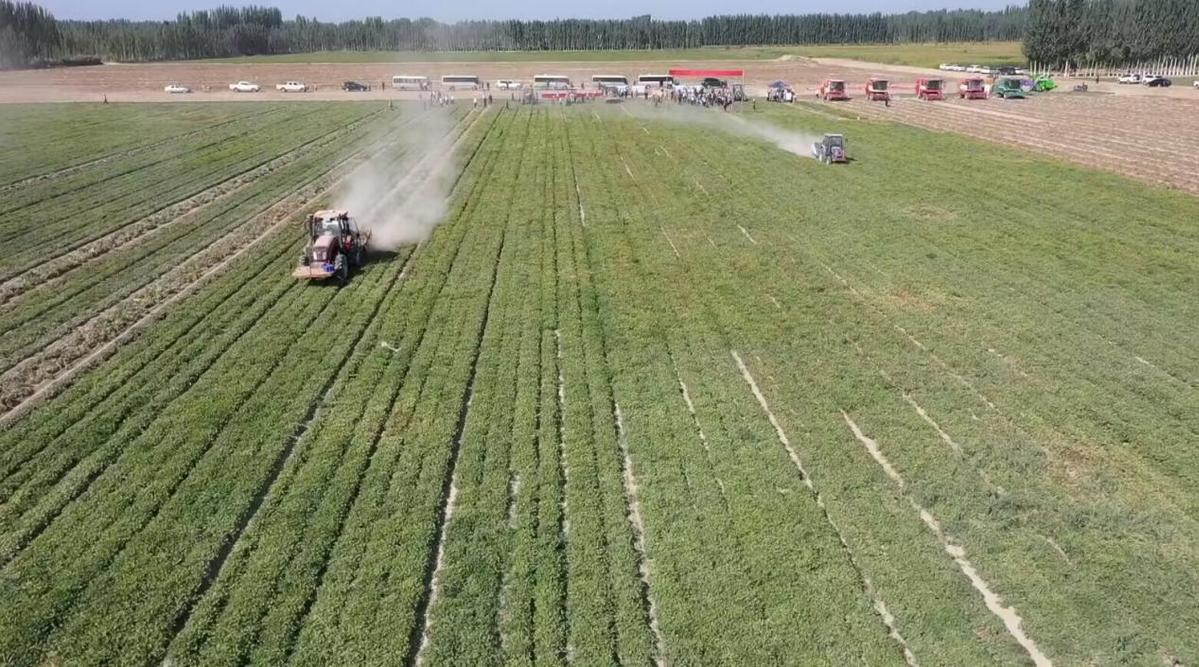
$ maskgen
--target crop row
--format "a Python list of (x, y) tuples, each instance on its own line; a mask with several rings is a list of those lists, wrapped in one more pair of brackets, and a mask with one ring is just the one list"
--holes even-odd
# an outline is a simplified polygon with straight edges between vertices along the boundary
[[(680, 302), (676, 294), (690, 291), (694, 277), (678, 273), (671, 236), (658, 221), (688, 219), (691, 199), (656, 185), (656, 179), (635, 177), (656, 172), (631, 151), (637, 126), (608, 127), (610, 122), (573, 118), (566, 120), (578, 150), (575, 165), (588, 204), (588, 248), (595, 258), (606, 324), (611, 329), (613, 373), (644, 500), (652, 590), (656, 593), (667, 661), (732, 660), (740, 656), (759, 662), (841, 663), (855, 660), (880, 665), (900, 659), (900, 651), (890, 644), (855, 565), (800, 472), (793, 465), (731, 362), (725, 335), (700, 303)], [(596, 159), (603, 154), (617, 157), (606, 162)]]
[[(63, 254), (43, 256), (41, 263), (0, 284), (0, 302), (6, 302), (34, 287), (45, 287), (46, 283), (79, 266), (159, 231), (162, 226), (180, 226), (190, 223), (206, 206), (231, 198), (263, 177), (288, 166), (335, 142), (343, 142), (351, 146), (359, 140), (354, 132), (367, 123), (377, 131), (380, 112), (365, 115), (346, 125), (317, 138), (216, 186), (187, 199), (175, 203), (152, 214)], [(369, 126), (363, 132), (372, 133)]]
[[(69, 462), (77, 461), (75, 446), (81, 446), (90, 438), (94, 443), (105, 442), (118, 426), (160, 388), (156, 384), (136, 381), (139, 376), (195, 378), (179, 365), (189, 363), (194, 356), (207, 357), (224, 349), (204, 335), (192, 333), (193, 328), (210, 317), (219, 321), (230, 307), (235, 314), (240, 308), (224, 305), (223, 296), (212, 304), (213, 296), (189, 304), (170, 318), (169, 322), (179, 322), (180, 330), (164, 323), (155, 330), (171, 332), (139, 341), (124, 351), (128, 361), (118, 363), (109, 372), (86, 376), (49, 409), (39, 411), (12, 429), (13, 438), (0, 471), (5, 477), (5, 494), (31, 472), (50, 474), (42, 479), (55, 480), (61, 468), (33, 458), (44, 448)], [(225, 277), (218, 279), (216, 293), (223, 294), (235, 288), (251, 295), (263, 287), (261, 261), (248, 265), (244, 263), (233, 265)], [(297, 240), (265, 245), (280, 248), (261, 256), (272, 259), (281, 253), (290, 258), (298, 249)], [(269, 284), (290, 285), (294, 283), (285, 268), (274, 267)], [(77, 434), (76, 445), (55, 440), (65, 432)], [(182, 390), (161, 392), (154, 400), (168, 402)], [(4, 510), (16, 513), (19, 504), (9, 499)], [(175, 347), (183, 347), (185, 340), (190, 351), (175, 355)], [(25, 494), (36, 498), (36, 492), (25, 489)], [(138, 391), (129, 391), (127, 385), (138, 386)], [(180, 386), (189, 387), (189, 379)], [(204, 370), (205, 365), (193, 366)]]
[[(55, 197), (8, 212), (4, 231), (16, 233), (19, 227), (30, 243), (49, 248), (52, 256), (70, 251), (168, 206), (191, 197), (257, 166), (344, 124), (367, 109), (333, 109), (337, 113), (320, 114), (310, 111), (292, 116), (284, 122), (267, 122), (264, 128), (245, 123), (234, 126), (243, 136), (204, 136), (207, 145), (193, 146), (182, 154), (164, 157), (152, 166), (153, 178), (145, 178), (148, 165), (79, 189), (62, 189), (51, 183)], [(20, 252), (0, 263), (0, 268), (6, 279), (38, 263), (39, 255)], [(32, 230), (20, 222), (31, 218), (46, 221)], [(273, 150), (263, 155), (261, 144), (272, 146)]]
[[(387, 160), (396, 161), (396, 151), (389, 150), (369, 163), (363, 163), (367, 152), (361, 152), (314, 178), (262, 212), (254, 216), (251, 223), (237, 226), (221, 239), (196, 252), (152, 282), (133, 292), (131, 296), (90, 317), (83, 325), (71, 331), (9, 373), (18, 380), (8, 384), (4, 393), (6, 404), (23, 400), (39, 383), (55, 378), (60, 369), (67, 368), (91, 348), (103, 341), (113, 341), (115, 336), (125, 336), (129, 326), (141, 322), (141, 318), (191, 290), (208, 278), (233, 256), (259, 241), (264, 235), (278, 231), (292, 212), (304, 207), (327, 192), (329, 184), (357, 169), (388, 168), (382, 157), (390, 155)], [(460, 132), (466, 125), (460, 122), (450, 132)]]
[[(690, 215), (690, 229), (673, 229), (674, 243), (701, 287), (693, 302), (719, 304), (711, 313), (737, 336), (729, 344), (758, 352), (750, 364), (754, 376), (771, 378), (781, 420), (812, 432), (813, 475), (849, 480), (862, 474), (839, 463), (855, 445), (855, 464), (876, 474), (876, 482), (856, 482), (884, 490), (894, 486), (841, 420), (841, 409), (873, 436), (906, 482), (907, 495), (941, 519), (944, 533), (959, 540), (980, 571), (1024, 615), (1026, 629), (1051, 655), (1117, 656), (1149, 653), (1186, 654), (1177, 619), (1187, 616), (1158, 573), (1145, 582), (1145, 572), (1168, 572), (1177, 586), (1178, 564), (1166, 563), (1140, 545), (1168, 540), (1170, 553), (1193, 552), (1194, 526), (1181, 510), (1190, 502), (1157, 462), (1168, 455), (1184, 470), (1180, 452), (1154, 452), (1148, 462), (1125, 443), (1097, 452), (1086, 440), (1111, 441), (1092, 411), (1079, 411), (1049, 394), (1083, 382), (1092, 385), (1071, 400), (1085, 404), (1095, 391), (1120, 392), (1130, 373), (1107, 376), (1072, 366), (1116, 350), (1087, 332), (1088, 323), (1062, 341), (1052, 334), (1058, 316), (1025, 295), (1040, 291), (1039, 279), (1058, 291), (1080, 290), (1078, 273), (1104, 260), (1090, 256), (1103, 246), (1078, 242), (1088, 231), (1057, 225), (1052, 231), (1078, 247), (1071, 264), (1032, 242), (1042, 232), (1014, 206), (999, 218), (1019, 224), (1027, 262), (1040, 254), (1038, 281), (1010, 282), (1014, 243), (975, 240), (995, 228), (959, 212), (960, 221), (935, 209), (958, 208), (929, 196), (950, 174), (1012, 157), (938, 151), (936, 159), (916, 165), (901, 183), (888, 181), (868, 165), (889, 155), (913, 154), (861, 125), (863, 169), (839, 173), (793, 158), (786, 169), (763, 171), (765, 146), (697, 146), (676, 130), (661, 128), (662, 144), (704, 178), (719, 209), (699, 207)], [(906, 523), (914, 541), (899, 551), (914, 552), (916, 543), (936, 563), (936, 535), (919, 536), (920, 518), (902, 504), (891, 506), (897, 523), (886, 530), (861, 520), (880, 499), (845, 492), (847, 482), (827, 491), (825, 499), (919, 657), (981, 647), (974, 624), (926, 624), (928, 599), (943, 590), (963, 590), (964, 576), (939, 584), (922, 559), (885, 565), (873, 557), (871, 543)], [(1143, 369), (1130, 375), (1159, 388), (1158, 429), (1183, 429), (1158, 441), (1165, 444), (1188, 433), (1186, 419), (1169, 404), (1187, 400), (1188, 389)], [(1078, 577), (1109, 583), (1121, 579), (1119, 605), (1146, 610), (1133, 620), (1109, 621), (1098, 591), (1079, 584)], [(841, 202), (824, 196), (833, 187), (855, 194), (856, 225), (834, 215)], [(1043, 189), (1052, 190), (1063, 177), (1077, 190), (1074, 169), (1044, 168)], [(747, 280), (760, 287), (752, 299), (720, 299)], [(1130, 394), (1121, 401), (1149, 419), (1155, 408)], [(1046, 205), (1039, 217), (1068, 222), (1073, 212)], [(651, 170), (663, 161), (649, 147), (636, 151)], [(1190, 204), (1153, 193), (1151, 205), (1169, 208)], [(772, 192), (790, 192), (771, 207), (752, 207)], [(1151, 563), (1136, 573), (1110, 564), (1134, 561)], [(1097, 629), (1083, 642), (1068, 630), (1085, 625)], [(1122, 554), (1098, 563), (1085, 555), (1100, 552)], [(963, 254), (971, 255), (970, 270), (953, 268)], [(691, 187), (686, 176), (671, 185), (676, 192)], [(1147, 437), (1134, 446), (1143, 451), (1157, 444)], [(733, 221), (745, 221), (751, 236), (740, 234)], [(1049, 373), (1038, 382), (1019, 374)], [(962, 609), (976, 595), (966, 587)], [(1136, 636), (1135, 648), (1115, 639)], [(1148, 308), (1158, 314), (1167, 310), (1161, 302)], [(906, 141), (930, 141), (922, 132)]]
[[(132, 430), (128, 442), (118, 436), (103, 441), (107, 463), (88, 476), (87, 494), (54, 517), (52, 523), (6, 566), (27, 582), (36, 582), (45, 567), (68, 567), (73, 576), (55, 581), (50, 577), (22, 588), (30, 604), (0, 621), (7, 625), (5, 657), (18, 662), (29, 660), (43, 640), (84, 661), (101, 659), (109, 650), (121, 655), (164, 650), (175, 622), (182, 623), (188, 597), (212, 575), (207, 568), (218, 566), (227, 540), (235, 540), (289, 463), (295, 442), (287, 436), (305, 411), (317, 410), (353, 357), (352, 350), (375, 353), (365, 332), (400, 275), (402, 261), (369, 266), (350, 287), (341, 291), (294, 286), (262, 316), (238, 321), (250, 329), (237, 332), (236, 341), (176, 397), (151, 414), (137, 413), (120, 427)], [(69, 549), (56, 545), (52, 559), (32, 555), (67, 538), (83, 515), (91, 515), (98, 542)], [(139, 643), (109, 646), (95, 638), (115, 628), (141, 628)], [(184, 568), (155, 558), (166, 544), (188, 543)], [(287, 283), (288, 252), (270, 266)], [(127, 607), (125, 591), (141, 591), (143, 604)], [(124, 486), (122, 481), (143, 477), (153, 482)], [(238, 294), (258, 294), (258, 290), (238, 290)], [(181, 541), (181, 531), (192, 537)]]
[(345, 146), (331, 144), (315, 147), (300, 158), (270, 173), (259, 174), (252, 188), (244, 188), (203, 207), (181, 223), (162, 227), (132, 244), (106, 254), (51, 283), (44, 283), (8, 303), (0, 322), (5, 342), (0, 348), (0, 358), (15, 362), (27, 355), (29, 350), (43, 347), (47, 341), (60, 337), (70, 328), (176, 267), (195, 253), (237, 230), (300, 186), (329, 173), (338, 162)]
[(222, 105), (189, 105), (181, 109), (176, 105), (116, 105), (102, 109), (89, 105), (6, 105), (2, 112), (5, 121), (0, 128), (0, 144), (12, 149), (0, 157), (0, 193), (8, 193), (33, 182), (56, 178), (85, 169), (95, 168), (132, 153), (143, 151), (264, 112), (269, 109), (248, 105), (233, 107)]

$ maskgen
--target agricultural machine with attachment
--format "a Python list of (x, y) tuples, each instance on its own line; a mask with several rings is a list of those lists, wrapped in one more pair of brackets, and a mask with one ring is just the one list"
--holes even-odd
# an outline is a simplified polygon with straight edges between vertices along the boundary
[(843, 135), (839, 134), (825, 134), (821, 140), (813, 144), (812, 152), (814, 157), (824, 164), (841, 163), (849, 162), (845, 146), (845, 141)]
[(829, 79), (822, 82), (819, 89), (817, 96), (824, 101), (846, 101), (850, 99), (847, 93), (844, 80)]
[(880, 101), (889, 103), (890, 99), (889, 86), (888, 80), (879, 78), (871, 78), (866, 83), (864, 89), (865, 95), (868, 101)]
[(998, 80), (992, 86), (991, 94), (1002, 99), (1025, 99), (1025, 93), (1020, 79), (1016, 78), (1005, 77)]
[(359, 267), (364, 264), (366, 250), (370, 237), (370, 231), (362, 232), (346, 210), (322, 210), (314, 213), (306, 221), (309, 240), (293, 276), (302, 279), (321, 280), (332, 277), (343, 283), (347, 281), (352, 267)]
[(986, 87), (983, 79), (979, 77), (974, 77), (961, 80), (958, 87), (959, 91), (959, 97), (962, 99), (986, 99), (987, 95)]
[(916, 94), (918, 99), (933, 101), (934, 100), (944, 100), (944, 80), (937, 78), (921, 78), (916, 80)]

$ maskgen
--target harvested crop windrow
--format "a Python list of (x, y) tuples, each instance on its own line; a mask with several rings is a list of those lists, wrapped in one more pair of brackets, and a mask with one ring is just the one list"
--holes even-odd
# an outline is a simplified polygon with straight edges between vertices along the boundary
[(43, 257), (40, 264), (0, 283), (0, 305), (35, 287), (44, 289), (57, 283), (48, 281), (106, 254), (138, 241), (148, 234), (172, 225), (189, 225), (204, 207), (237, 194), (263, 177), (298, 160), (306, 158), (306, 154), (345, 139), (354, 129), (365, 123), (378, 120), (375, 113), (356, 120), (348, 125), (334, 129), (327, 134), (268, 161), (194, 196), (164, 209), (62, 255)]
[[(164, 138), (156, 138), (169, 131), (175, 123), (168, 123), (172, 114), (148, 112), (147, 123), (128, 126), (139, 140), (146, 138), (148, 132), (154, 140), (132, 148), (126, 148), (84, 160), (64, 167), (56, 168), (10, 181), (0, 186), (1, 195), (35, 183), (62, 178), (76, 172), (100, 166), (172, 143), (176, 144), (191, 137), (209, 132), (219, 127), (272, 111), (267, 107), (260, 109), (245, 109), (229, 118), (220, 119), (212, 123), (205, 123), (201, 113), (196, 120), (201, 126), (182, 133), (171, 133)], [(52, 121), (79, 131), (49, 137), (30, 129), (30, 136), (38, 136), (43, 140), (49, 139), (53, 141), (52, 147), (65, 148), (75, 157), (86, 151), (81, 149), (93, 141), (109, 142), (110, 138), (123, 136), (112, 128), (110, 123), (100, 119), (89, 125), (71, 117), (75, 111), (60, 107), (51, 114)], [(28, 153), (22, 163), (28, 167), (32, 161)]]
[[(369, 154), (361, 151), (346, 161), (345, 165), (326, 171), (255, 216), (252, 224), (235, 228), (152, 282), (129, 295), (122, 301), (92, 316), (33, 356), (28, 357), (6, 370), (2, 376), (9, 382), (0, 397), (0, 404), (5, 410), (0, 420), (10, 422), (24, 412), (32, 401), (39, 400), (71, 378), (79, 370), (107, 355), (139, 328), (154, 320), (167, 308), (208, 281), (249, 248), (279, 232), (302, 209), (333, 191), (352, 176), (354, 169), (361, 167)], [(420, 161), (406, 178), (400, 180), (390, 192), (411, 186), (413, 178), (423, 176), (429, 168), (427, 161)], [(466, 123), (455, 129), (465, 132)], [(228, 247), (238, 248), (230, 254)]]

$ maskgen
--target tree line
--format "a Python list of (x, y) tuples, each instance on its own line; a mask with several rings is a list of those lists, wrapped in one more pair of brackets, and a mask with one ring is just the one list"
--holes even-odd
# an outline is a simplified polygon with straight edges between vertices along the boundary
[(1018, 7), (992, 12), (966, 10), (918, 12), (897, 15), (871, 14), (739, 15), (713, 16), (697, 20), (657, 20), (648, 15), (618, 20), (577, 19), (438, 22), (428, 18), (385, 20), (378, 17), (335, 23), (299, 16), (286, 21), (277, 8), (251, 6), (180, 13), (174, 21), (57, 21), (35, 4), (13, 0), (0, 0), (0, 35), (9, 31), (18, 37), (12, 58), (29, 62), (39, 59), (91, 56), (120, 61), (153, 61), (343, 50), (581, 50), (670, 49), (719, 46), (1017, 40), (1024, 31), (1025, 9)]
[(1199, 0), (1029, 0), (1023, 52), (1032, 61), (1051, 67), (1076, 66), (1080, 64), (1121, 65), (1199, 55)]

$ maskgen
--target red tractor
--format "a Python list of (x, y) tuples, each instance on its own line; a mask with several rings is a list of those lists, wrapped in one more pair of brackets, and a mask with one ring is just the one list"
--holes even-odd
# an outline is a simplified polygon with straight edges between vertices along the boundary
[(932, 101), (935, 100), (944, 100), (944, 80), (937, 78), (921, 78), (916, 80), (916, 94), (919, 99)]
[(297, 278), (319, 280), (333, 277), (344, 284), (348, 279), (351, 268), (363, 265), (370, 232), (362, 232), (346, 210), (322, 210), (314, 213), (306, 221), (309, 237), (309, 242), (293, 275)]
[(868, 101), (882, 101), (889, 104), (890, 99), (889, 86), (888, 80), (879, 78), (871, 78), (866, 83), (864, 89), (865, 95)]
[(825, 101), (846, 101), (850, 99), (847, 93), (845, 81), (841, 80), (830, 79), (822, 81), (817, 96)]
[(962, 99), (987, 99), (987, 92), (984, 80), (980, 76), (961, 80), (959, 87), (959, 97)]

